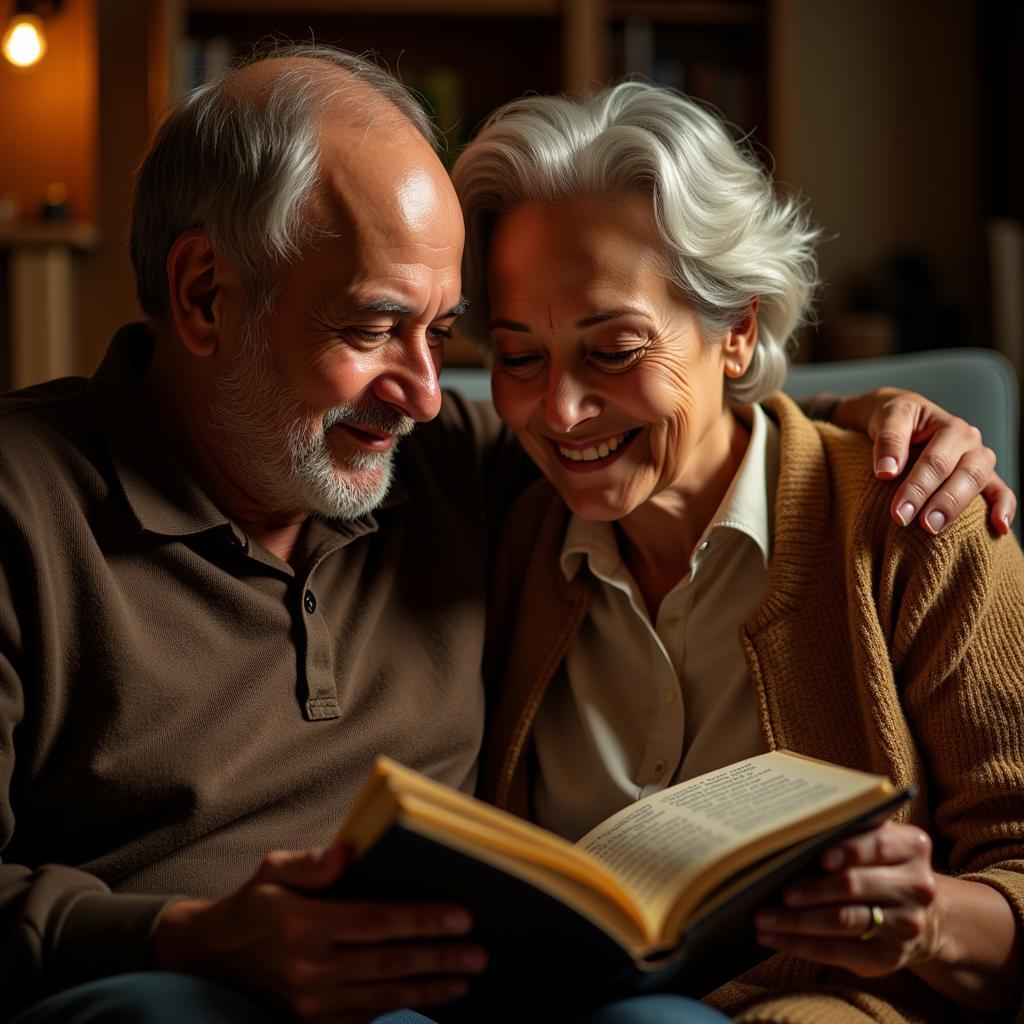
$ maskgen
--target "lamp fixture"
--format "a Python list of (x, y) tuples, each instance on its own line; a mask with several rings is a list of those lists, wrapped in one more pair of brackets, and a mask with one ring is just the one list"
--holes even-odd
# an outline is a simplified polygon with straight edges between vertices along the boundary
[(63, 0), (17, 0), (13, 14), (0, 42), (0, 49), (7, 60), (17, 68), (28, 68), (39, 62), (46, 53), (47, 43), (43, 20), (58, 12)]

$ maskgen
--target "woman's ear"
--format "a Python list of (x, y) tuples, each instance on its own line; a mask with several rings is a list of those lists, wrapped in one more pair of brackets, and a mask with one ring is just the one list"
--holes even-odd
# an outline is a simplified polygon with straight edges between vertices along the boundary
[(192, 229), (179, 236), (172, 246), (167, 258), (166, 269), (169, 291), (170, 312), (178, 335), (185, 347), (194, 355), (204, 357), (212, 355), (217, 349), (220, 330), (220, 291), (217, 279), (217, 258), (206, 235), (198, 229)]
[(759, 305), (759, 296), (755, 296), (741, 320), (734, 325), (726, 334), (722, 342), (722, 356), (726, 377), (737, 379), (745, 374), (753, 357), (757, 342), (758, 332), (757, 312)]

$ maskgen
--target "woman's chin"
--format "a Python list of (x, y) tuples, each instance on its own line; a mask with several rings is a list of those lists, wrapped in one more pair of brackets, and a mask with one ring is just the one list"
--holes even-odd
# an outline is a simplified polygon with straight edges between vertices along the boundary
[(643, 487), (629, 486), (625, 480), (606, 477), (604, 481), (598, 482), (596, 473), (589, 474), (574, 472), (553, 461), (549, 452), (544, 451), (541, 459), (534, 455), (534, 460), (565, 503), (574, 514), (582, 518), (595, 521), (614, 521), (626, 517), (648, 498)]
[(610, 522), (625, 518), (637, 507), (637, 503), (606, 495), (584, 494), (561, 491), (561, 495), (566, 504), (575, 515), (586, 520)]

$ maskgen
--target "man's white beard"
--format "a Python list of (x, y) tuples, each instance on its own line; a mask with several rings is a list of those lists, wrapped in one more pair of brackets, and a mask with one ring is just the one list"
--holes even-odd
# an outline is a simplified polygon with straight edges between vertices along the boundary
[[(411, 432), (416, 423), (380, 401), (364, 407), (349, 402), (327, 410), (321, 420), (299, 401), (271, 362), (269, 339), (259, 327), (249, 323), (244, 330), (243, 343), (236, 350), (225, 373), (218, 379), (217, 394), (210, 405), (210, 418), (224, 450), (230, 453), (231, 471), (242, 489), (272, 512), (306, 511), (344, 520), (356, 520), (381, 504), (391, 485), (398, 438)], [(339, 464), (334, 460), (327, 437), (328, 428), (339, 423), (346, 423), (393, 435), (395, 442), (387, 452), (356, 451)]]

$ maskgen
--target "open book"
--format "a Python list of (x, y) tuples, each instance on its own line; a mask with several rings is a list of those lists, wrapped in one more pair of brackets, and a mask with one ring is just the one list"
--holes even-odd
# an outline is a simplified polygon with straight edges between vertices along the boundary
[(546, 972), (572, 1010), (632, 991), (665, 988), (699, 994), (743, 969), (760, 956), (751, 947), (751, 912), (770, 899), (785, 881), (813, 863), (821, 851), (842, 836), (883, 817), (907, 797), (884, 778), (779, 750), (742, 761), (646, 797), (604, 821), (575, 844), (381, 757), (337, 834), (354, 852), (341, 891), (366, 898), (443, 900), (468, 906), (475, 918), (474, 938), (488, 949), (490, 964), (472, 1009), (437, 1019), (495, 1019), (531, 986), (541, 986)]

